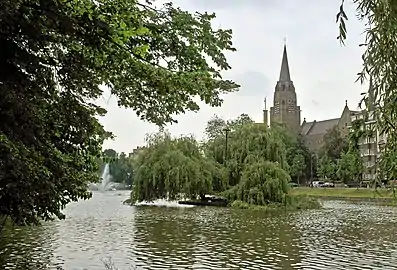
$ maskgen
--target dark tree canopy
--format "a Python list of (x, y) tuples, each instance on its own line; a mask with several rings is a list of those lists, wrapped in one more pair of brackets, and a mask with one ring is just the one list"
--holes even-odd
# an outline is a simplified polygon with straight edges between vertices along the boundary
[(132, 0), (80, 0), (76, 1), (58, 0), (2, 0), (0, 4), (0, 150), (0, 215), (10, 217), (19, 224), (30, 224), (55, 216), (62, 218), (61, 210), (69, 201), (90, 197), (86, 184), (97, 181), (98, 164), (103, 140), (109, 136), (98, 122), (97, 116), (107, 113), (104, 109), (96, 106), (93, 101), (101, 96), (105, 85), (118, 99), (118, 105), (134, 109), (141, 118), (159, 125), (174, 121), (172, 116), (190, 110), (197, 111), (199, 107), (193, 98), (197, 96), (210, 106), (219, 106), (222, 101), (218, 94), (235, 90), (237, 85), (221, 78), (220, 71), (230, 69), (223, 52), (227, 50), (232, 51), (231, 30), (213, 30), (210, 22), (216, 15), (205, 13), (190, 14), (167, 3), (161, 10), (147, 2)]

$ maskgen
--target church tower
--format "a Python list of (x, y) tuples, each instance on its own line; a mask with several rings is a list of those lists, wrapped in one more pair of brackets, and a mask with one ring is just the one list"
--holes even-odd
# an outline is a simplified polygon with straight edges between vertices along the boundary
[(273, 107), (270, 108), (270, 125), (275, 123), (279, 123), (283, 124), (293, 132), (300, 133), (301, 126), (300, 125), (300, 106), (297, 105), (297, 98), (293, 81), (291, 81), (289, 68), (287, 54), (286, 44), (284, 44), (283, 54), (279, 79), (275, 87), (273, 102)]

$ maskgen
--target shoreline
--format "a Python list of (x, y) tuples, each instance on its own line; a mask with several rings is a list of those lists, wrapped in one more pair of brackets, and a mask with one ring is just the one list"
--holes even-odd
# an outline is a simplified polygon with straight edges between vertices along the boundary
[(301, 187), (293, 188), (290, 192), (290, 196), (304, 196), (313, 197), (321, 199), (332, 200), (362, 201), (383, 202), (396, 202), (397, 196), (393, 198), (393, 193), (388, 189), (378, 189), (376, 190), (368, 188), (358, 188), (360, 189), (352, 188), (319, 188)]

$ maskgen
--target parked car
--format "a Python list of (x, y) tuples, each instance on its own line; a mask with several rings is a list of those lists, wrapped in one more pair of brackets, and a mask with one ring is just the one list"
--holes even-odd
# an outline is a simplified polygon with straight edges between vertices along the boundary
[(330, 182), (326, 182), (322, 184), (321, 187), (325, 187), (334, 188), (335, 187), (334, 183)]
[(324, 183), (323, 181), (313, 181), (312, 183), (312, 187), (313, 187), (317, 188), (322, 186)]

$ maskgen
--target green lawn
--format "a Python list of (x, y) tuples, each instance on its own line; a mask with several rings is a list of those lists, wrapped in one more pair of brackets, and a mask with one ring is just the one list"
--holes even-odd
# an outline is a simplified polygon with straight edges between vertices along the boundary
[(387, 189), (378, 189), (376, 190), (368, 188), (321, 188), (300, 187), (291, 189), (291, 195), (302, 195), (318, 197), (329, 197), (352, 198), (393, 198), (393, 195), (391, 191)]

